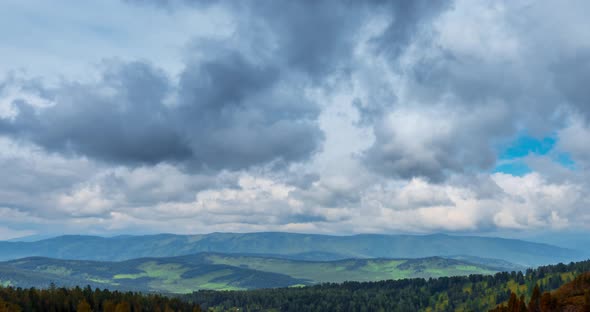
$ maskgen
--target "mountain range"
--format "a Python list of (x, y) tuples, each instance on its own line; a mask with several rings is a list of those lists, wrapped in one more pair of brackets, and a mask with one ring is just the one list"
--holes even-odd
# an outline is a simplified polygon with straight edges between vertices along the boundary
[(523, 271), (528, 267), (582, 259), (585, 254), (581, 251), (519, 240), (472, 236), (430, 235), (364, 235), (342, 236), (267, 232), (263, 233), (216, 233), (201, 235), (176, 235), (168, 234), (106, 237), (69, 235), (30, 241), (12, 241), (0, 242), (0, 266), (0, 286), (35, 287), (47, 287), (53, 283), (60, 286), (85, 286), (124, 290), (170, 293), (188, 293), (198, 290), (239, 290), (304, 286), (326, 283), (340, 283), (348, 281), (365, 282), (411, 278), (434, 278), (446, 276), (488, 275), (503, 271)]
[(297, 260), (326, 261), (348, 259), (391, 258), (389, 259), (438, 257), (466, 259), (470, 261), (480, 258), (504, 261), (521, 266), (535, 266), (554, 263), (580, 260), (587, 256), (581, 251), (544, 244), (512, 239), (470, 236), (454, 236), (441, 234), (427, 235), (385, 235), (369, 234), (346, 236), (338, 236), (269, 232), (260, 233), (217, 233), (198, 235), (181, 235), (165, 234), (138, 236), (118, 236), (114, 237), (82, 236), (69, 235), (29, 242), (0, 242), (0, 260), (10, 260), (27, 257), (46, 257), (60, 259), (114, 261), (119, 261), (145, 257), (170, 257), (194, 254), (204, 252), (262, 255)]

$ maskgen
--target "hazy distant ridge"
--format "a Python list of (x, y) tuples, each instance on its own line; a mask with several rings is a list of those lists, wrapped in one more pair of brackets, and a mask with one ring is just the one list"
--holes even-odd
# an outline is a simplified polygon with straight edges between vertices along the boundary
[(337, 236), (270, 232), (241, 234), (229, 233), (216, 233), (201, 235), (180, 235), (164, 234), (140, 236), (123, 236), (107, 238), (94, 236), (62, 236), (34, 242), (0, 242), (0, 261), (33, 256), (37, 256), (66, 259), (103, 260), (111, 261), (131, 259), (141, 257), (164, 257), (185, 255), (201, 252), (243, 253), (287, 256), (292, 259), (317, 260), (333, 260), (349, 258), (420, 258), (436, 256), (466, 256), (499, 259), (522, 265), (536, 265), (560, 262), (568, 262), (582, 258), (581, 252), (554, 246), (511, 239), (466, 236), (432, 235), (367, 235)]

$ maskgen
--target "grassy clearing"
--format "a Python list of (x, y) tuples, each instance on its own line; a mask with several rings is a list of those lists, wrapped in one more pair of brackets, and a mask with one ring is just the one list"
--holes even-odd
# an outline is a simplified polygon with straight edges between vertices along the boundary
[(136, 279), (144, 277), (148, 277), (158, 279), (167, 282), (181, 279), (182, 274), (188, 270), (188, 268), (184, 268), (181, 264), (159, 264), (155, 261), (151, 261), (143, 264), (137, 268), (145, 272), (134, 274), (117, 274), (112, 277), (115, 279)]
[(181, 278), (180, 276), (166, 279), (165, 280), (159, 279), (150, 282), (149, 285), (151, 288), (164, 290), (164, 291), (172, 293), (189, 293), (200, 289), (215, 290), (243, 290), (244, 288), (237, 287), (230, 285), (226, 282), (219, 281), (213, 282), (215, 280), (219, 280), (233, 273), (231, 270), (221, 270), (202, 275), (196, 278)]
[(12, 284), (10, 280), (0, 280), (0, 286), (4, 287), (8, 287), (13, 285)]
[(112, 281), (108, 279), (105, 279), (93, 277), (88, 277), (87, 280), (92, 282), (104, 284), (118, 286), (116, 285), (120, 285), (120, 283), (117, 283)]
[(60, 276), (69, 276), (72, 274), (72, 270), (69, 269), (65, 267), (59, 266), (49, 265), (45, 265), (47, 266), (41, 266), (37, 267), (37, 271), (41, 272), (46, 273), (54, 274)]
[(147, 286), (151, 289), (171, 293), (189, 293), (200, 289), (215, 290), (242, 290), (243, 288), (233, 286), (223, 281), (223, 277), (231, 275), (233, 271), (229, 269), (211, 272), (194, 278), (188, 278), (182, 277), (183, 273), (187, 272), (191, 268), (175, 263), (158, 263), (154, 261), (150, 261), (140, 265), (138, 268), (143, 273), (129, 274), (117, 274), (113, 276), (113, 279), (121, 281), (124, 280), (134, 280), (145, 277), (150, 278)]

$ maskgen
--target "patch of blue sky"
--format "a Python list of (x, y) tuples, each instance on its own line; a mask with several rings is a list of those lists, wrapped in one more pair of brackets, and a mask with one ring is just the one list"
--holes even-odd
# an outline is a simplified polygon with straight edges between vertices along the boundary
[(540, 139), (524, 134), (519, 136), (506, 147), (499, 149), (499, 159), (496, 166), (492, 172), (500, 172), (517, 176), (522, 176), (532, 172), (531, 168), (526, 164), (525, 159), (529, 155), (548, 156), (555, 162), (567, 168), (575, 170), (575, 163), (571, 157), (566, 153), (560, 153), (554, 149), (558, 139), (554, 136), (548, 136)]
[(555, 161), (563, 166), (568, 168), (574, 170), (576, 169), (575, 164), (575, 162), (568, 153), (558, 153), (553, 157), (554, 161)]
[(530, 168), (524, 161), (520, 160), (515, 161), (509, 161), (499, 162), (496, 166), (493, 171), (495, 173), (504, 173), (509, 174), (515, 176), (523, 176), (533, 171)]
[(508, 159), (512, 159), (521, 158), (529, 155), (530, 154), (545, 155), (549, 153), (554, 147), (557, 141), (556, 137), (547, 137), (540, 139), (535, 138), (527, 135), (520, 136), (507, 147), (501, 154), (499, 158), (502, 160)]

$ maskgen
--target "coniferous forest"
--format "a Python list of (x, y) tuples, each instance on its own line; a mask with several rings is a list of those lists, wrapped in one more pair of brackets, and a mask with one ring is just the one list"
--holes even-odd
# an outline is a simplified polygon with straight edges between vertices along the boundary
[(521, 298), (528, 304), (536, 286), (541, 294), (557, 289), (563, 285), (572, 281), (583, 273), (590, 271), (590, 260), (575, 263), (544, 266), (522, 272), (505, 272), (492, 275), (473, 275), (462, 277), (445, 277), (434, 279), (409, 279), (393, 281), (367, 282), (348, 282), (340, 284), (324, 284), (310, 287), (218, 292), (214, 291), (199, 291), (187, 296), (187, 300), (198, 303), (204, 308), (210, 308), (215, 311), (232, 311), (238, 308), (242, 311), (487, 311)]

